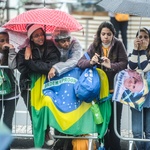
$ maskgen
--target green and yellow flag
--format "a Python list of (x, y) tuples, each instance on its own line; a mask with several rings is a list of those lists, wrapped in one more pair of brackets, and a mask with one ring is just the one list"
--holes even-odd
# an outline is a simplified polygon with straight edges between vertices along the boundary
[(63, 133), (76, 136), (79, 135), (91, 133), (98, 133), (100, 138), (102, 138), (106, 132), (110, 118), (111, 112), (111, 108), (108, 81), (106, 74), (102, 70), (98, 69), (97, 70), (100, 76), (101, 83), (100, 94), (100, 98), (98, 103), (103, 119), (103, 123), (99, 124), (95, 124), (92, 112), (90, 108), (91, 107), (91, 103), (82, 102), (76, 98), (73, 92), (74, 88), (73, 89), (74, 84), (78, 79), (81, 73), (79, 69), (76, 68), (71, 71), (67, 73), (60, 77), (54, 78), (54, 80), (49, 83), (49, 87), (53, 87), (52, 89), (48, 88), (44, 88), (47, 82), (45, 75), (39, 75), (35, 74), (31, 76), (32, 83), (31, 90), (31, 96), (32, 116), (33, 130), (35, 147), (42, 147), (44, 143), (45, 139), (45, 131), (48, 126), (52, 127)]

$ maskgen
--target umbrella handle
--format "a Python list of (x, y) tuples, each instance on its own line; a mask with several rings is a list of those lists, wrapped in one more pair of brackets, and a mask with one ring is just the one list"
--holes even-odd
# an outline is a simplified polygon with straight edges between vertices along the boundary
[(143, 17), (140, 17), (140, 23), (138, 33), (138, 38), (139, 36), (141, 26), (142, 18)]
[[(142, 17), (140, 17), (140, 23), (138, 31), (138, 37), (139, 39), (140, 31), (141, 27)], [(139, 47), (138, 45), (138, 49), (139, 51)]]

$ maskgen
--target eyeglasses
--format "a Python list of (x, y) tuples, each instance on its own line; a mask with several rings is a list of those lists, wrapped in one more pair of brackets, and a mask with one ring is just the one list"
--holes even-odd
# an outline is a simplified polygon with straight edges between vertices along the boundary
[(7, 42), (8, 44), (9, 40), (7, 39), (0, 39), (0, 43)]
[(141, 36), (141, 34), (138, 38), (140, 39), (145, 38), (143, 39), (148, 39), (149, 37), (145, 35), (146, 36)]
[(37, 34), (31, 37), (35, 38), (38, 38), (42, 36), (44, 36), (43, 32), (42, 34)]

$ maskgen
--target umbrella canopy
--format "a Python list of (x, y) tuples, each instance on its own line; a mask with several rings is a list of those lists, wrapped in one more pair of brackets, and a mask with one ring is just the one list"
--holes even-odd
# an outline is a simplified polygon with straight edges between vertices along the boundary
[(4, 28), (15, 31), (20, 32), (26, 32), (26, 25), (33, 24), (37, 24), (45, 26), (45, 29), (46, 33), (51, 33), (56, 29), (54, 28), (59, 27), (64, 28), (70, 31), (79, 31), (83, 29), (82, 25), (71, 15), (62, 11), (53, 9), (41, 8), (43, 9), (36, 9), (27, 11), (10, 20), (10, 21), (3, 25)]
[(142, 17), (150, 17), (150, 0), (103, 0), (97, 4), (102, 7), (106, 10), (114, 13), (123, 13), (127, 14), (134, 15)]

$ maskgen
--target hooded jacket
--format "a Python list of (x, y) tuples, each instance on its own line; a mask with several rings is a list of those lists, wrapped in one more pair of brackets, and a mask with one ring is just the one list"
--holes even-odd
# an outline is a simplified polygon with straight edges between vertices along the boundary
[(26, 81), (29, 80), (30, 80), (30, 74), (35, 73), (39, 73), (47, 75), (51, 68), (54, 64), (60, 61), (60, 53), (53, 43), (52, 41), (47, 41), (46, 47), (45, 48), (43, 54), (41, 54), (39, 47), (34, 47), (32, 50), (32, 59), (26, 60), (25, 59), (25, 48), (24, 48), (18, 52), (17, 57), (17, 67), (20, 73), (21, 73), (20, 78), (20, 86), (21, 90), (25, 88), (26, 88)]
[(65, 50), (58, 47), (57, 42), (56, 42), (53, 40), (54, 43), (58, 49), (61, 55), (60, 58), (60, 62), (56, 63), (58, 64), (53, 65), (53, 66), (56, 70), (58, 76), (62, 75), (62, 74), (67, 72), (74, 68), (74, 66), (75, 68), (77, 64), (79, 59), (81, 58), (82, 54), (83, 51), (81, 46), (79, 42), (76, 38), (72, 37), (71, 39), (71, 43), (68, 49), (69, 50)]

